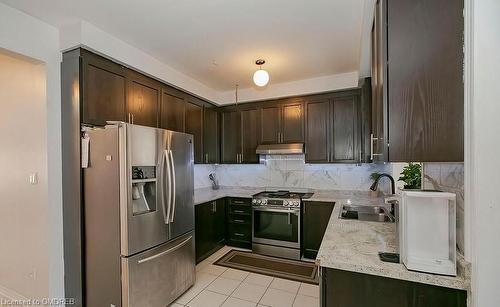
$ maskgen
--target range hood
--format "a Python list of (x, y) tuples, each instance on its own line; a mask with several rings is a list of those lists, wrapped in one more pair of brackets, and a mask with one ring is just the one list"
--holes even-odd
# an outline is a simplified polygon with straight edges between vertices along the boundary
[(287, 154), (304, 154), (304, 144), (302, 143), (293, 143), (289, 144), (267, 144), (259, 145), (256, 150), (257, 155), (258, 154), (276, 155)]

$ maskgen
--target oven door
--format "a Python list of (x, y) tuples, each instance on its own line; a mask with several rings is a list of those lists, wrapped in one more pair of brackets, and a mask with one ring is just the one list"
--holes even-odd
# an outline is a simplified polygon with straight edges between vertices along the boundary
[(291, 209), (277, 208), (253, 207), (252, 210), (253, 217), (252, 232), (252, 238), (254, 243), (258, 243), (279, 246), (295, 248), (300, 248), (300, 208), (295, 208)]

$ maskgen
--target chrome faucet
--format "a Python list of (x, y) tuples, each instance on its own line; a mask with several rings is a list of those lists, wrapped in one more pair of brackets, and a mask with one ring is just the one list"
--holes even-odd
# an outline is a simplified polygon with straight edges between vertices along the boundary
[(377, 190), (379, 180), (383, 177), (386, 177), (390, 179), (391, 183), (391, 191), (393, 196), (395, 193), (395, 183), (394, 179), (391, 175), (384, 173), (382, 173), (377, 177), (372, 185), (371, 184), (370, 190), (375, 191)]

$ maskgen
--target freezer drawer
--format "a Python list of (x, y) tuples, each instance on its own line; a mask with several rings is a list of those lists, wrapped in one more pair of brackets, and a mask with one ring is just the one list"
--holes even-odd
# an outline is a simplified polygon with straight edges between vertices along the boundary
[(191, 232), (173, 241), (147, 251), (146, 252), (122, 259), (122, 283), (123, 307), (164, 307), (170, 304), (190, 287), (195, 283), (195, 272), (194, 233)]

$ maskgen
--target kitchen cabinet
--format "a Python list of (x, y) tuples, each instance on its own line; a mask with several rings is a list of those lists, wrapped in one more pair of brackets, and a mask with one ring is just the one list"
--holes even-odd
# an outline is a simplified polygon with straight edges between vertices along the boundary
[(324, 202), (316, 202), (304, 201), (302, 208), (302, 256), (309, 259), (315, 259), (316, 257), (329, 221), (334, 207), (334, 203)]
[(241, 151), (241, 144), (240, 140), (241, 132), (241, 118), (240, 120), (241, 113), (236, 110), (232, 110), (228, 111), (223, 111), (221, 114), (221, 163), (239, 163), (239, 159)]
[(363, 162), (362, 141), (365, 136), (362, 134), (362, 120), (360, 104), (360, 95), (361, 91), (358, 89), (334, 94), (313, 96), (306, 98), (306, 134), (305, 143), (306, 149), (305, 160), (309, 163), (359, 163)]
[(158, 115), (161, 93), (161, 86), (158, 82), (132, 71), (127, 71), (127, 105), (128, 121), (134, 124), (152, 127), (158, 127)]
[(374, 87), (374, 153), (380, 155), (374, 160), (397, 162), (417, 161), (422, 162), (452, 162), (463, 161), (464, 134), (463, 43), (464, 20), (463, 15), (463, 1), (427, 0), (417, 2), (412, 0), (392, 1), (380, 0), (377, 5), (373, 36), (375, 40), (372, 57), (376, 60), (371, 70), (377, 72), (373, 79)]
[(280, 125), (281, 127), (281, 107), (276, 105), (266, 106), (261, 108), (261, 144), (276, 144), (280, 142), (281, 137), (280, 133), (281, 133)]
[(250, 109), (246, 110), (241, 110), (241, 148), (240, 163), (259, 163), (259, 155), (256, 154), (256, 149), (260, 142), (260, 109)]
[(163, 88), (162, 91), (161, 112), (160, 117), (160, 127), (164, 129), (180, 132), (184, 132), (185, 107), (185, 103), (182, 92), (172, 89), (167, 88)]
[(320, 268), (321, 272), (320, 283), (320, 299), (322, 307), (341, 307), (345, 306), (356, 307), (363, 307), (367, 306), (378, 307), (466, 307), (466, 291), (435, 286), (372, 275), (327, 268)]
[(194, 156), (194, 163), (203, 163), (203, 107), (188, 100), (185, 105), (185, 133), (193, 134)]
[(225, 211), (225, 200), (222, 199), (217, 200), (201, 204), (195, 205), (195, 239), (196, 261), (198, 263), (211, 255), (216, 251), (225, 245), (225, 220), (226, 216)]
[(212, 164), (220, 162), (219, 147), (219, 113), (216, 108), (212, 106), (207, 104), (204, 108), (203, 131), (203, 139), (204, 163), (208, 163)]
[(343, 162), (352, 163), (361, 162), (361, 133), (360, 135), (361, 122), (359, 110), (359, 95), (350, 95), (350, 96), (334, 98), (331, 103), (331, 126), (332, 135), (330, 139), (332, 143), (330, 162)]
[(325, 163), (329, 162), (330, 154), (330, 144), (329, 140), (330, 136), (330, 100), (327, 98), (322, 98), (318, 99), (312, 99), (306, 103), (306, 136), (305, 141), (306, 147), (305, 160), (310, 163)]
[(227, 207), (226, 224), (227, 225), (226, 238), (226, 244), (230, 246), (251, 249), (252, 241), (252, 222), (251, 199), (243, 198), (226, 198)]
[(234, 107), (221, 111), (221, 146), (222, 150), (221, 155), (221, 163), (259, 163), (259, 158), (255, 150), (260, 143), (260, 109), (254, 107), (241, 109)]
[(262, 107), (261, 112), (261, 144), (294, 143), (300, 143), (304, 142), (304, 119), (303, 104), (300, 99), (290, 99), (285, 101), (287, 102), (280, 101), (269, 103)]
[(118, 64), (112, 62), (101, 57), (82, 50), (82, 59), (81, 63), (82, 67), (83, 86), (82, 97), (82, 123), (94, 125), (105, 125), (107, 121), (125, 121), (127, 117), (126, 114), (126, 83), (125, 68)]

